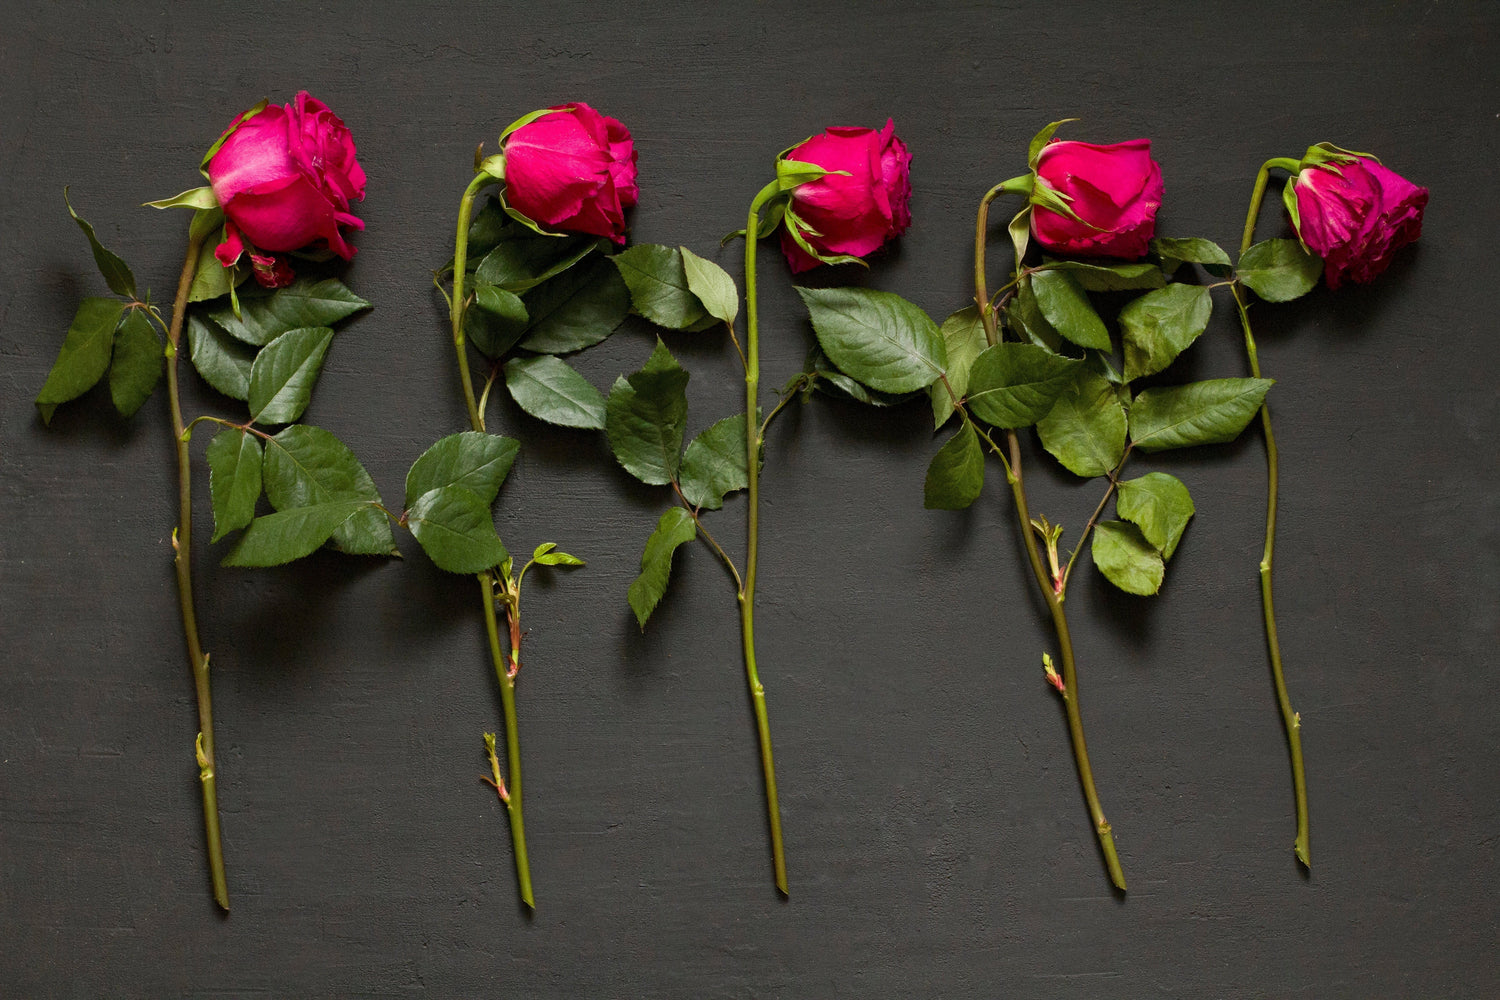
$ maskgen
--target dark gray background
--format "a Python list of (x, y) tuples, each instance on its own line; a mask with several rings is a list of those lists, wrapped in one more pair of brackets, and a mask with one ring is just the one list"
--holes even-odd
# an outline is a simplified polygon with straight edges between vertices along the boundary
[[(1044, 4), (640, 6), (486, 3), (444, 5), (6, 4), (0, 51), (0, 566), (0, 992), (8, 996), (605, 996), (1451, 997), (1487, 995), (1497, 980), (1497, 596), (1494, 325), (1499, 12), (1490, 4), (1204, 5)], [(1085, 566), (1071, 599), (1093, 763), (1133, 888), (1123, 901), (1108, 891), (1040, 654), (1054, 645), (1026, 572), (999, 470), (970, 513), (923, 512), (920, 480), (935, 444), (925, 406), (878, 414), (819, 398), (773, 432), (764, 489), (760, 647), (782, 784), (792, 897), (774, 893), (731, 588), (708, 550), (684, 548), (667, 600), (642, 636), (623, 597), (663, 498), (618, 471), (599, 437), (546, 428), (502, 404), (491, 423), (525, 442), (497, 511), (512, 550), (555, 539), (590, 566), (532, 586), (520, 700), (538, 914), (517, 908), (508, 830), (483, 773), (481, 736), (500, 716), (470, 582), (436, 572), (407, 537), (403, 563), (321, 556), (275, 572), (219, 570), (223, 546), (199, 554), (203, 636), (213, 656), (224, 829), (234, 914), (221, 920), (208, 893), (192, 745), (195, 723), (168, 556), (175, 493), (164, 393), (123, 423), (96, 392), (43, 428), (31, 406), (80, 295), (102, 291), (60, 188), (161, 297), (170, 297), (186, 220), (135, 207), (197, 183), (197, 158), (233, 115), (263, 95), (284, 102), (304, 86), (345, 117), (371, 180), (349, 283), (377, 306), (338, 337), (307, 418), (348, 440), (389, 498), (424, 445), (464, 426), (453, 361), (429, 272), (451, 252), (452, 220), (475, 145), (532, 107), (581, 98), (629, 124), (641, 154), (634, 240), (686, 244), (739, 272), (740, 246), (718, 250), (782, 148), (827, 125), (895, 123), (913, 153), (913, 227), (860, 281), (899, 292), (940, 318), (970, 295), (972, 210), (986, 186), (1024, 170), (1025, 141), (1047, 120), (1078, 115), (1067, 136), (1106, 141), (1149, 135), (1167, 181), (1159, 231), (1236, 243), (1255, 167), (1323, 139), (1370, 151), (1433, 192), (1423, 238), (1378, 284), (1256, 309), (1284, 456), (1278, 606), (1291, 688), (1303, 718), (1312, 805), (1313, 875), (1295, 866), (1289, 768), (1263, 650), (1256, 583), (1265, 474), (1260, 439), (1142, 464), (1185, 477), (1200, 511), (1154, 601), (1117, 594)], [(764, 381), (777, 386), (799, 365), (811, 334), (778, 254), (763, 254)], [(732, 352), (719, 338), (672, 335), (668, 343), (692, 371), (692, 430), (734, 409), (742, 395)], [(1243, 374), (1239, 332), (1222, 298), (1209, 333), (1173, 370), (1182, 378)], [(1034, 458), (1034, 507), (1077, 530), (1096, 499)], [(599, 386), (645, 359), (652, 333), (634, 322), (579, 363)], [(235, 412), (187, 375), (188, 412)], [(739, 549), (741, 501), (713, 522)], [(197, 441), (200, 526), (207, 526), (206, 475)]]

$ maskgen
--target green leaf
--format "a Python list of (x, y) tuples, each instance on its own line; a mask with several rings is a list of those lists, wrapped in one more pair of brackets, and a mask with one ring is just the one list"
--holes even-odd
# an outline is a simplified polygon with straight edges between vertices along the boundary
[(210, 471), (210, 492), (215, 528), (211, 541), (216, 542), (229, 532), (246, 527), (254, 518), (255, 507), (262, 491), (262, 449), (257, 437), (245, 430), (229, 428), (218, 433), (209, 444), (206, 455)]
[(1044, 448), (1068, 469), (1078, 475), (1086, 477), (1105, 475), (1117, 466), (1124, 453), (1127, 430), (1126, 413), (1114, 386), (1101, 374), (1085, 369), (1078, 372), (1073, 382), (1061, 394), (1048, 414), (1036, 424)]
[(137, 298), (135, 280), (131, 270), (120, 257), (104, 247), (98, 239), (92, 226), (75, 212), (68, 197), (68, 187), (64, 191), (66, 204), (70, 215), (88, 239), (96, 265), (111, 291), (119, 295), (133, 299)]
[(1111, 343), (1106, 327), (1090, 303), (1086, 292), (1068, 271), (1060, 270), (1048, 270), (1033, 273), (1030, 278), (1031, 286), (1041, 313), (1052, 327), (1063, 337), (1079, 346), (1107, 351), (1111, 350)]
[(1235, 439), (1258, 411), (1273, 381), (1249, 378), (1232, 378), (1201, 381), (1173, 387), (1148, 389), (1137, 396), (1130, 410), (1130, 433), (1135, 446), (1149, 452), (1206, 444), (1224, 443)]
[(1030, 239), (1031, 207), (1029, 203), (1010, 220), (1007, 229), (1015, 251), (1016, 272), (1021, 270)]
[(608, 245), (608, 241), (592, 235), (542, 235), (524, 226), (513, 223), (500, 231), (494, 246), (482, 258), (475, 273), (477, 279), (515, 293), (521, 293), (573, 267), (596, 249)]
[[(488, 253), (506, 237), (511, 227), (515, 226), (497, 198), (491, 196), (473, 216), (468, 233), (468, 270), (473, 271)], [(443, 267), (446, 272), (452, 269), (452, 259)]]
[(509, 556), (495, 529), (489, 503), (471, 491), (459, 486), (442, 486), (421, 494), (405, 513), (407, 526), (434, 564), (445, 571), (463, 574), (477, 574), (497, 565)]
[(748, 487), (745, 414), (741, 413), (719, 420), (694, 438), (685, 450), (680, 469), (680, 486), (686, 499), (696, 507), (711, 510), (721, 509), (725, 495)]
[(676, 362), (660, 339), (647, 364), (635, 374), (617, 379), (607, 400), (605, 429), (612, 452), (625, 470), (647, 484), (665, 485), (677, 477), (687, 410), (686, 387), (689, 376)]
[(527, 308), (520, 297), (511, 292), (487, 283), (476, 277), (474, 284), (474, 300), (465, 311), (464, 328), (466, 339), (488, 358), (498, 358), (511, 349), (525, 333), (529, 319)]
[(79, 397), (98, 382), (108, 367), (112, 355), (115, 331), (121, 320), (126, 304), (112, 298), (90, 297), (82, 300), (47, 378), (35, 401), (44, 423), (49, 423), (57, 405)]
[(556, 357), (544, 356), (509, 360), (504, 367), (507, 389), (520, 407), (534, 417), (559, 426), (596, 430), (605, 428), (605, 401), (599, 391), (574, 369)]
[(115, 331), (111, 366), (109, 372), (109, 384), (113, 403), (120, 414), (126, 417), (133, 416), (151, 395), (161, 375), (163, 367), (163, 346), (143, 309), (129, 309)]
[(697, 255), (685, 247), (680, 247), (689, 289), (700, 301), (708, 313), (731, 327), (738, 313), (739, 303), (738, 289), (730, 275), (720, 266)]
[(266, 442), (263, 475), (266, 495), (272, 506), (279, 511), (343, 501), (360, 501), (366, 506), (338, 526), (332, 537), (334, 547), (346, 553), (364, 555), (391, 555), (397, 552), (386, 515), (368, 504), (380, 500), (373, 481), (351, 450), (327, 430), (307, 425), (291, 425)]
[(976, 358), (969, 374), (967, 400), (970, 411), (981, 420), (999, 428), (1017, 428), (1030, 426), (1047, 415), (1061, 394), (1072, 386), (1084, 362), (1052, 354), (1044, 348), (1029, 344), (1003, 342), (987, 348)]
[(1193, 263), (1201, 265), (1208, 273), (1221, 278), (1227, 277), (1233, 270), (1231, 260), (1226, 252), (1214, 242), (1201, 238), (1158, 238), (1150, 241), (1150, 247), (1160, 260), (1162, 273), (1170, 275), (1183, 263)]
[(272, 291), (259, 290), (241, 296), (241, 315), (237, 318), (228, 303), (209, 309), (207, 316), (236, 338), (254, 346), (263, 346), (290, 330), (313, 327), (328, 327), (358, 311), (369, 308), (369, 303), (357, 296), (335, 278), (314, 282), (299, 280), (289, 286)]
[(529, 351), (548, 354), (572, 353), (602, 342), (621, 324), (630, 312), (631, 302), (629, 289), (608, 257), (598, 256), (532, 289), (522, 298), (531, 320), (519, 347)]
[(668, 583), (674, 552), (679, 546), (696, 538), (696, 529), (691, 514), (679, 507), (673, 507), (663, 513), (647, 542), (641, 559), (639, 575), (628, 588), (628, 599), (642, 631), (646, 622), (664, 594)]
[(487, 504), (492, 503), (518, 455), (519, 443), (516, 439), (481, 432), (467, 431), (444, 437), (432, 445), (413, 463), (406, 477), (404, 506), (409, 508), (421, 495), (439, 488), (453, 486), (466, 489)]
[(924, 507), (931, 509), (957, 510), (967, 508), (980, 496), (984, 479), (984, 457), (976, 431), (970, 423), (965, 421), (954, 436), (936, 453), (927, 470), (924, 486)]
[(1175, 283), (1150, 292), (1131, 301), (1120, 312), (1118, 318), (1122, 331), (1125, 363), (1124, 376), (1127, 381), (1162, 371), (1205, 331), (1213, 308), (1208, 287)]
[(627, 249), (611, 258), (629, 288), (634, 310), (650, 321), (668, 329), (681, 330), (701, 329), (704, 321), (715, 322), (689, 286), (683, 254), (678, 248), (649, 244), (641, 244)]
[(256, 354), (255, 349), (231, 337), (213, 322), (193, 313), (187, 321), (187, 335), (194, 367), (206, 382), (221, 393), (242, 401), (248, 399), (250, 376)]
[(1102, 292), (1160, 288), (1165, 284), (1165, 278), (1157, 266), (1150, 263), (1135, 263), (1108, 265), (1091, 264), (1078, 261), (1049, 260), (1044, 262), (1044, 273), (1051, 271), (1066, 272), (1083, 290), (1091, 292)]
[(1236, 272), (1238, 278), (1264, 300), (1272, 302), (1281, 302), (1293, 300), (1313, 290), (1323, 272), (1323, 261), (1319, 257), (1304, 250), (1296, 239), (1271, 239), (1251, 246), (1241, 257)]
[(1119, 521), (1101, 521), (1094, 528), (1091, 552), (1095, 565), (1111, 583), (1125, 592), (1141, 596), (1149, 596), (1158, 592), (1164, 576), (1164, 566), (1162, 556), (1143, 536), (1135, 525)]
[(970, 306), (949, 316), (939, 329), (944, 342), (947, 361), (945, 379), (939, 379), (927, 388), (934, 412), (934, 429), (941, 428), (955, 410), (953, 397), (963, 398), (968, 388), (971, 364), (987, 344), (984, 326), (977, 306)]
[(164, 209), (179, 207), (190, 208), (197, 210), (209, 210), (218, 208), (219, 204), (211, 186), (200, 186), (182, 192), (169, 198), (144, 203), (145, 207)]
[[(249, 269), (226, 268), (220, 264), (215, 256), (215, 240), (209, 239), (201, 248), (188, 297), (190, 303), (208, 301), (224, 295), (250, 277)], [(226, 304), (225, 309), (233, 313)]]
[(309, 555), (344, 529), (355, 519), (372, 510), (367, 502), (351, 501), (336, 501), (290, 509), (255, 518), (221, 564), (232, 567), (265, 567), (281, 565)]
[(892, 394), (876, 391), (865, 386), (839, 371), (823, 353), (820, 347), (815, 343), (809, 350), (807, 362), (807, 372), (816, 376), (812, 384), (815, 390), (839, 398), (851, 399), (857, 402), (881, 408), (898, 405), (911, 399), (915, 393)]
[(873, 389), (884, 392), (901, 393), (927, 388), (943, 373), (947, 362), (944, 340), (937, 325), (919, 307), (892, 293), (856, 287), (817, 289), (798, 286), (797, 290), (811, 313), (812, 323), (823, 351), (840, 370)]
[(328, 348), (334, 335), (333, 329), (325, 327), (312, 327), (289, 331), (277, 337), (259, 352), (252, 365), (248, 391), (248, 403), (252, 420), (264, 424), (284, 424), (296, 421), (306, 409)]
[(1116, 507), (1118, 516), (1137, 525), (1148, 542), (1161, 552), (1164, 560), (1171, 558), (1189, 521), (1196, 511), (1187, 487), (1177, 478), (1164, 473), (1153, 472), (1133, 480), (1118, 483)]
[(1042, 347), (1056, 354), (1062, 354), (1065, 348), (1063, 339), (1042, 314), (1031, 285), (1031, 276), (1027, 275), (1020, 281), (1014, 298), (1005, 313), (1007, 327), (1033, 344)]

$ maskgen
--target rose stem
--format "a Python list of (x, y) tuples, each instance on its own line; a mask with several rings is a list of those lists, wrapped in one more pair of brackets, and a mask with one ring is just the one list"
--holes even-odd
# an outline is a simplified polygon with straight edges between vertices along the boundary
[(739, 595), (745, 668), (756, 719), (764, 778), (775, 880), (779, 892), (788, 895), (788, 888), (773, 756), (764, 689), (757, 672), (754, 643), (754, 605), (758, 558), (758, 537), (759, 457), (762, 441), (762, 428), (758, 418), (758, 317), (756, 275), (756, 257), (760, 211), (765, 204), (780, 191), (779, 182), (772, 181), (756, 195), (750, 206), (746, 231), (745, 280), (747, 334), (745, 366), (746, 398), (746, 452), (748, 489), (746, 570)]
[[(1301, 864), (1310, 869), (1309, 825), (1305, 774), (1300, 735), (1300, 715), (1293, 710), (1284, 678), (1273, 601), (1272, 574), (1278, 495), (1278, 453), (1269, 406), (1263, 402), (1260, 412), (1267, 456), (1267, 510), (1264, 548), (1259, 570), (1266, 637), (1274, 687), (1287, 737), (1293, 775), (1297, 828), (1294, 851)], [(1301, 166), (1296, 159), (1274, 158), (1262, 165), (1257, 175), (1251, 198), (1240, 250), (1241, 256), (1250, 247), (1267, 185), (1269, 170), (1280, 168), (1295, 173)], [(1247, 355), (1252, 375), (1261, 378), (1258, 353), (1240, 283), (1237, 278), (1231, 288), (1243, 330)]]
[[(530, 908), (535, 909), (526, 845), (522, 801), (522, 783), (518, 724), (515, 703), (515, 673), (508, 668), (501, 649), (495, 608), (497, 583), (492, 571), (477, 574), (490, 652), (500, 689), (505, 720), (508, 781), (506, 785), (507, 795), (502, 797), (507, 809), (512, 836), (519, 889), (522, 900)], [(496, 180), (492, 175), (480, 171), (468, 185), (460, 202), (455, 243), (453, 288), (450, 305), (452, 332), (467, 409), (473, 431), (485, 432), (484, 417), (476, 402), (467, 356), (463, 326), (468, 237), (473, 201), (479, 190)], [(519, 665), (519, 620), (511, 619), (510, 624), (514, 662)]]
[[(1033, 572), (1051, 615), (1059, 645), (1064, 689), (1063, 697), (1070, 736), (1080, 782), (1112, 883), (1123, 892), (1126, 884), (1110, 825), (1103, 812), (1095, 786), (1085, 740), (1078, 695), (1077, 673), (1069, 628), (1061, 596), (1056, 593), (1038, 548), (1031, 524), (1024, 485), (1018, 436), (1013, 429), (1006, 432), (1009, 455), (1008, 475), (1022, 536)], [(1000, 340), (994, 309), (990, 305), (986, 277), (986, 251), (989, 205), (1000, 194), (1018, 190), (1016, 181), (1006, 181), (987, 192), (979, 206), (975, 235), (975, 300), (980, 310), (987, 341), (992, 346)]]
[(191, 539), (192, 535), (191, 472), (188, 436), (183, 420), (180, 399), (177, 358), (190, 289), (195, 275), (198, 258), (207, 235), (191, 231), (168, 330), (167, 363), (168, 391), (179, 479), (179, 518), (174, 534), (174, 559), (182, 621), (195, 690), (199, 720), (196, 754), (199, 766), (207, 844), (214, 897), (219, 906), (227, 912), (229, 904), (221, 840), (216, 789), (216, 772), (208, 655), (204, 654), (198, 632), (193, 592)]

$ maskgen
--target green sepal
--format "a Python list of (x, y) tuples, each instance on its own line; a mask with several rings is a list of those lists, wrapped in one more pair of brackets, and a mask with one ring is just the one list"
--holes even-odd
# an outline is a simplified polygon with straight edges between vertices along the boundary
[(673, 555), (679, 546), (696, 538), (696, 527), (692, 516), (680, 507), (672, 507), (662, 514), (655, 529), (648, 539), (641, 558), (639, 575), (629, 586), (627, 596), (630, 605), (642, 630), (664, 594), (670, 577)]
[(1312, 253), (1301, 233), (1300, 210), (1296, 193), (1296, 184), (1297, 178), (1295, 175), (1288, 178), (1282, 189), (1282, 200), (1291, 222), (1299, 244), (1305, 253)]
[(779, 158), (776, 162), (776, 176), (781, 191), (788, 191), (802, 184), (817, 180), (830, 174), (849, 176), (849, 171), (837, 170), (831, 171), (815, 163)]
[(204, 177), (208, 177), (207, 166), (214, 156), (219, 151), (230, 136), (243, 124), (266, 109), (269, 104), (268, 99), (263, 99), (237, 117), (207, 150), (200, 163), (200, 171)]
[(1064, 124), (1078, 121), (1078, 118), (1066, 118), (1048, 124), (1033, 137), (1029, 143), (1027, 165), (1034, 171), (1037, 165), (1040, 154), (1059, 128)]
[(120, 257), (103, 246), (97, 238), (94, 228), (74, 211), (68, 196), (69, 188), (64, 188), (65, 201), (69, 214), (88, 239), (97, 268), (110, 290), (119, 295), (133, 299), (137, 298), (135, 281), (132, 271)]
[(532, 111), (522, 116), (511, 123), (500, 133), (499, 140), (503, 147), (503, 140), (512, 133), (538, 119), (559, 110), (555, 108), (548, 107)]
[(182, 207), (198, 210), (209, 210), (221, 207), (210, 186), (200, 186), (182, 192), (169, 198), (143, 203), (143, 207), (162, 209)]

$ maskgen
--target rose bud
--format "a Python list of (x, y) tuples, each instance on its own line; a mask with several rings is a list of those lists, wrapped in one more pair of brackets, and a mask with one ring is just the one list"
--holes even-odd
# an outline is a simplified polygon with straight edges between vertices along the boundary
[(1306, 247), (1325, 259), (1325, 279), (1330, 290), (1338, 288), (1345, 280), (1366, 284), (1386, 270), (1395, 251), (1419, 238), (1423, 214), (1429, 195), (1428, 189), (1413, 184), (1369, 156), (1349, 153), (1329, 147), (1314, 146), (1304, 158), (1299, 172), (1289, 183), (1287, 203), (1300, 239)]
[(1150, 156), (1150, 140), (1140, 139), (1102, 145), (1076, 141), (1052, 141), (1043, 147), (1036, 158), (1033, 194), (1032, 233), (1041, 244), (1056, 252), (1080, 256), (1104, 256), (1136, 259), (1147, 254), (1163, 192), (1160, 167)]
[(910, 223), (910, 153), (895, 133), (890, 119), (881, 131), (858, 127), (832, 127), (788, 150), (780, 159), (818, 166), (831, 172), (791, 188), (781, 246), (793, 273), (809, 270), (822, 262), (819, 258), (861, 258), (907, 230)]
[(585, 103), (561, 105), (502, 136), (506, 205), (540, 227), (605, 236), (622, 245), (626, 238), (624, 211), (638, 201), (636, 154), (630, 132), (620, 121), (601, 114)]
[[(356, 150), (346, 125), (323, 104), (303, 90), (287, 106), (272, 105), (233, 126), (205, 167), (212, 189), (226, 216), (225, 238), (214, 253), (224, 267), (232, 266), (249, 246), (258, 251), (284, 252), (324, 247), (347, 260), (356, 252), (341, 235), (341, 225), (363, 230), (363, 223), (349, 212), (350, 200), (364, 198), (366, 175), (356, 160)], [(263, 284), (284, 284), (291, 280), (290, 267), (254, 253), (254, 276)]]

